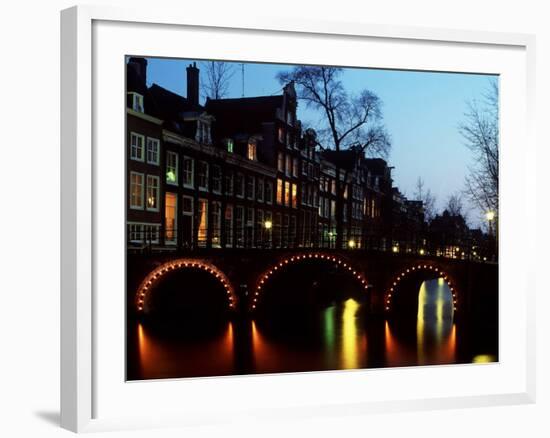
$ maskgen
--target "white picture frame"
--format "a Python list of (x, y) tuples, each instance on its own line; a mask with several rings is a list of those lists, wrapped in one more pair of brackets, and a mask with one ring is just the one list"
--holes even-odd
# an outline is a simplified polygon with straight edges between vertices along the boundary
[[(62, 11), (61, 16), (61, 309), (61, 426), (74, 432), (214, 423), (255, 417), (360, 414), (410, 410), (529, 403), (535, 400), (534, 279), (533, 268), (520, 259), (522, 250), (535, 246), (535, 212), (521, 207), (525, 201), (534, 205), (535, 171), (526, 172), (528, 163), (521, 156), (534, 156), (533, 120), (534, 102), (534, 37), (529, 35), (378, 25), (358, 23), (323, 22), (269, 17), (251, 19), (246, 17), (229, 23), (214, 14), (204, 17), (190, 15), (185, 11), (153, 9), (145, 11), (107, 7), (79, 6)], [(503, 59), (510, 54), (510, 96), (503, 100), (503, 127), (508, 119), (508, 109), (518, 116), (513, 130), (503, 129), (503, 144), (523, 134), (522, 150), (504, 147), (502, 167), (504, 201), (519, 196), (520, 208), (514, 208), (507, 202), (502, 203), (501, 254), (504, 265), (516, 263), (517, 304), (504, 299), (500, 309), (504, 319), (501, 333), (506, 334), (510, 304), (518, 309), (518, 337), (501, 339), (501, 348), (514, 342), (515, 357), (505, 355), (499, 364), (477, 367), (423, 367), (407, 371), (391, 369), (342, 373), (315, 373), (290, 375), (280, 378), (271, 376), (198, 379), (186, 383), (187, 390), (217, 396), (223, 401), (232, 387), (240, 387), (245, 395), (260, 390), (271, 400), (258, 400), (251, 404), (243, 398), (234, 399), (230, 411), (214, 403), (196, 403), (195, 410), (178, 405), (169, 410), (160, 404), (146, 417), (132, 411), (103, 406), (111, 377), (120, 374), (119, 363), (108, 364), (98, 352), (104, 347), (103, 328), (98, 327), (98, 313), (103, 321), (110, 319), (97, 295), (107, 275), (102, 269), (102, 221), (97, 208), (103, 201), (97, 174), (108, 175), (111, 171), (96, 154), (97, 142), (102, 135), (102, 98), (96, 92), (107, 72), (100, 58), (105, 47), (101, 33), (122, 35), (136, 27), (146, 29), (151, 35), (179, 31), (199, 32), (203, 36), (234, 32), (238, 38), (252, 33), (256, 38), (330, 39), (361, 43), (395, 45), (404, 44), (434, 53), (450, 44), (464, 52), (452, 62), (435, 58), (417, 69), (460, 71), (460, 57), (468, 58), (468, 51), (479, 48), (502, 53)], [(454, 379), (487, 379), (505, 369), (501, 374), (502, 385), (480, 387), (481, 393), (474, 391), (462, 380), (464, 390), (432, 392), (430, 396), (416, 396), (414, 388), (406, 393), (397, 389), (389, 395), (371, 398), (348, 391), (367, 375), (375, 382), (390, 375), (395, 379), (447, 379), (451, 373)], [(116, 396), (133, 397), (147, 390), (147, 398), (170, 391), (169, 385), (181, 385), (176, 381), (130, 384), (120, 381), (121, 388), (130, 389), (131, 394), (113, 391), (113, 405), (124, 405)], [(290, 405), (276, 390), (286, 385), (311, 394)], [(155, 56), (152, 36), (150, 45), (136, 38), (128, 40), (141, 45), (141, 53)], [(511, 232), (519, 220), (528, 225), (520, 242)], [(109, 325), (115, 340), (122, 337), (123, 326)], [(315, 389), (329, 381), (327, 388), (330, 397), (316, 394)], [(514, 187), (508, 163), (518, 163), (513, 175), (520, 182)], [(479, 71), (504, 74), (486, 65)], [(387, 68), (405, 68), (398, 61)], [(117, 97), (123, 109), (123, 88)], [(123, 69), (115, 84), (123, 83)], [(226, 54), (234, 60), (238, 51)], [(107, 203), (101, 210), (114, 208)], [(187, 57), (198, 57), (196, 50)], [(415, 69), (414, 61), (410, 61), (409, 68)], [(123, 224), (119, 224), (118, 232), (122, 234)], [(511, 102), (519, 107), (511, 110)], [(114, 343), (109, 351), (117, 351)]]

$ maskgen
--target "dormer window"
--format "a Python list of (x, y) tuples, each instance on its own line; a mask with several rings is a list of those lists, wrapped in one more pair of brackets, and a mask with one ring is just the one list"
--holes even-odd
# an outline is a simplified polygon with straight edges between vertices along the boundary
[(137, 112), (143, 113), (144, 111), (144, 105), (143, 100), (144, 100), (142, 95), (137, 93), (130, 93), (132, 97), (132, 109)]
[(256, 149), (256, 143), (249, 141), (248, 145), (247, 156), (249, 160), (255, 161), (257, 160)]
[(234, 152), (234, 143), (232, 139), (226, 139), (226, 146), (227, 152), (232, 153)]
[(210, 126), (209, 124), (201, 120), (197, 120), (197, 130), (195, 140), (201, 143), (207, 144), (211, 144)]

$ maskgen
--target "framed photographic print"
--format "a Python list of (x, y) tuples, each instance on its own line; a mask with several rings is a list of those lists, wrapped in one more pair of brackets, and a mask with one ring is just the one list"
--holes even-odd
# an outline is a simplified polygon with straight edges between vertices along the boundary
[(533, 41), (532, 36), (317, 22), (290, 23), (272, 18), (231, 23), (162, 12), (143, 13), (110, 8), (77, 7), (62, 11), (62, 426), (75, 431), (215, 423), (249, 417), (330, 415), (528, 402), (534, 401), (533, 271), (524, 256), (534, 241), (534, 218), (528, 207), (534, 198), (532, 165)]

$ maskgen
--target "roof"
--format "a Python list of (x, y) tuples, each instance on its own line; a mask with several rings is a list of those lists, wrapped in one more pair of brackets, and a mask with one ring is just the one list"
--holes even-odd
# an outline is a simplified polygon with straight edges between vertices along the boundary
[(154, 84), (148, 89), (150, 97), (154, 104), (153, 109), (156, 113), (152, 115), (164, 120), (170, 121), (181, 120), (182, 113), (187, 112), (200, 112), (204, 111), (204, 107), (191, 103), (189, 100), (182, 96), (166, 89), (156, 84)]
[(283, 103), (283, 95), (277, 95), (275, 96), (266, 96), (226, 99), (207, 99), (205, 106), (206, 111), (217, 119), (216, 128), (219, 137), (230, 136), (241, 133), (257, 133), (262, 131), (262, 123), (271, 122), (276, 118), (278, 108), (282, 107)]

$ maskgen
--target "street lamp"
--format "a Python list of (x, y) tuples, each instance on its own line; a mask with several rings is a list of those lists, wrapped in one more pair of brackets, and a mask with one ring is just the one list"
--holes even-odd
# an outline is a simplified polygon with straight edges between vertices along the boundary
[(352, 239), (348, 241), (348, 247), (350, 248), (354, 248), (356, 246), (356, 242)]
[(489, 226), (489, 235), (493, 236), (492, 235), (492, 223), (495, 218), (495, 212), (493, 211), (488, 211), (485, 216), (488, 222)]
[(268, 230), (272, 229), (272, 221), (268, 220), (267, 219), (264, 223), (264, 227), (267, 231)]

